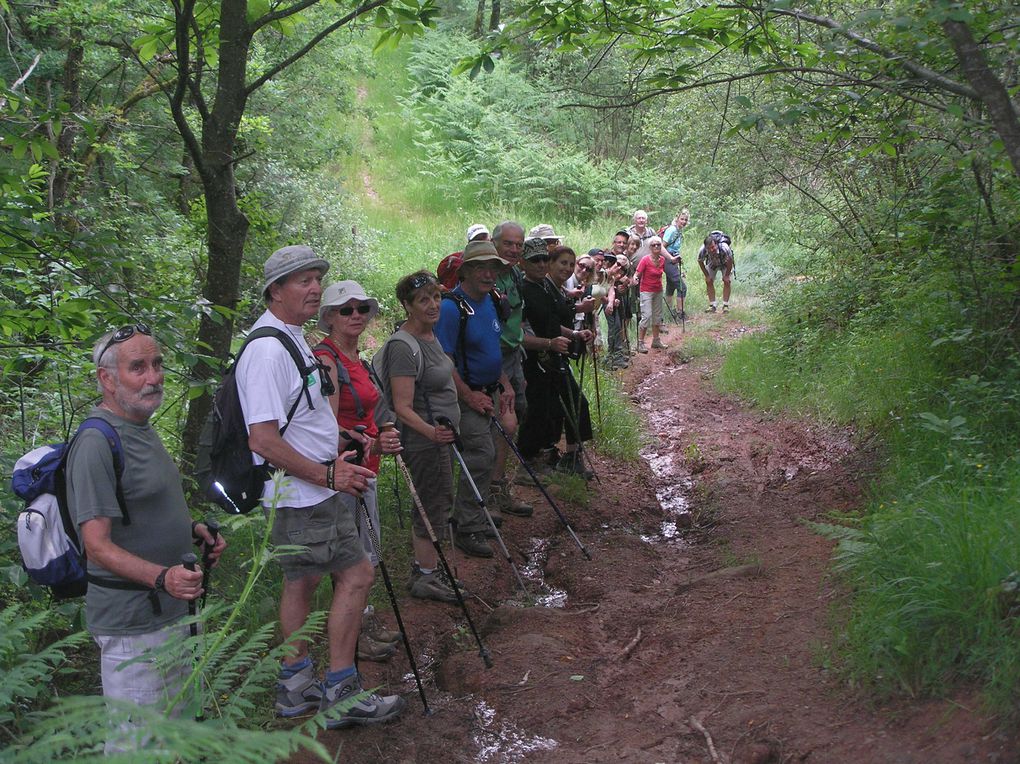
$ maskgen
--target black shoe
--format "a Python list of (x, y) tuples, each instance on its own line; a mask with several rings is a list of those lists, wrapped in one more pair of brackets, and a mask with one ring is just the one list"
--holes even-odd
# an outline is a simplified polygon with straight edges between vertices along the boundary
[(586, 481), (590, 481), (594, 477), (594, 473), (585, 466), (583, 459), (578, 452), (567, 452), (562, 455), (557, 465), (556, 469), (559, 471), (580, 476)]
[(491, 558), (493, 555), (493, 551), (484, 534), (480, 532), (466, 533), (457, 532), (454, 536), (454, 545), (461, 551), (470, 556), (485, 558)]

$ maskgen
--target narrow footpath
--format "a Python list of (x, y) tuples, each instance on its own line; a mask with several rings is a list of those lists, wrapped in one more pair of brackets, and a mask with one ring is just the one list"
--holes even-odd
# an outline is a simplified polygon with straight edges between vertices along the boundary
[[(636, 357), (623, 382), (646, 423), (649, 440), (640, 465), (622, 464), (595, 457), (600, 481), (589, 484), (586, 505), (562, 504), (594, 560), (586, 561), (534, 489), (522, 491), (537, 506), (534, 519), (507, 518), (502, 532), (507, 545), (545, 605), (522, 608), (505, 558), (482, 561), (457, 558), (458, 575), (475, 594), (469, 606), (495, 664), (486, 671), (457, 607), (405, 599), (401, 606), (425, 675), (432, 716), (425, 717), (403, 658), (390, 665), (362, 664), (369, 683), (398, 688), (408, 698), (409, 710), (398, 722), (374, 728), (322, 733), (321, 741), (344, 762), (727, 762), (734, 764), (802, 762), (926, 764), (976, 762), (1020, 763), (1017, 731), (999, 731), (979, 713), (980, 697), (966, 693), (945, 701), (898, 698), (878, 706), (857, 694), (828, 669), (828, 644), (845, 608), (846, 594), (830, 574), (831, 545), (808, 526), (856, 508), (869, 475), (869, 456), (848, 432), (765, 415), (717, 392), (711, 382), (720, 360), (715, 357), (684, 362), (675, 348)], [(712, 318), (718, 339), (746, 330), (723, 318)], [(683, 339), (676, 328), (666, 340), (679, 347)]]

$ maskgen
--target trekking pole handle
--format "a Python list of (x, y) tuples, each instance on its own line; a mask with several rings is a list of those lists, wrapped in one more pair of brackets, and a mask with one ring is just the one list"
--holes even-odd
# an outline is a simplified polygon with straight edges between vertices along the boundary
[[(349, 448), (355, 452), (355, 454), (344, 459), (346, 462), (360, 465), (364, 457), (364, 445), (358, 440), (350, 437), (350, 433), (341, 430), (341, 436), (350, 441)], [(358, 425), (351, 428), (352, 431), (360, 435), (364, 433), (368, 428), (364, 425)]]
[(198, 558), (193, 552), (189, 552), (182, 555), (181, 558), (182, 565), (189, 571), (195, 571)]
[(463, 448), (458, 431), (451, 420), (445, 416), (440, 416), (436, 418), (436, 424), (452, 431), (454, 438), (454, 444), (458, 451), (463, 451)]

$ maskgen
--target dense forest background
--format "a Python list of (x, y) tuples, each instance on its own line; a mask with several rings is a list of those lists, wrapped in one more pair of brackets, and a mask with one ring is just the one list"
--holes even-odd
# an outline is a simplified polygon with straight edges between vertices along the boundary
[[(261, 308), (258, 291), (264, 257), (281, 245), (306, 241), (333, 263), (331, 276), (360, 279), (395, 318), (392, 284), (401, 275), (459, 248), (469, 222), (551, 222), (580, 248), (604, 245), (636, 208), (648, 209), (657, 228), (683, 206), (692, 209), (691, 241), (718, 227), (732, 233), (739, 259), (738, 311), (769, 330), (728, 346), (719, 385), (766, 407), (853, 425), (877, 457), (873, 497), (853, 522), (818, 528), (840, 540), (835, 565), (857, 598), (831, 657), (850, 683), (878, 694), (938, 693), (960, 682), (977, 682), (997, 714), (1015, 714), (1020, 678), (1020, 544), (1020, 400), (1018, 221), (1020, 217), (1020, 123), (1016, 117), (1018, 21), (1010, 3), (844, 4), (774, 2), (700, 6), (661, 0), (580, 4), (557, 0), (462, 3), (375, 0), (358, 6), (329, 2), (0, 1), (4, 43), (0, 56), (0, 374), (0, 450), (5, 468), (33, 444), (62, 439), (95, 398), (87, 348), (111, 326), (145, 320), (167, 346), (168, 396), (156, 423), (173, 453), (188, 465), (222, 362)], [(40, 724), (76, 729), (99, 707), (75, 696), (53, 710), (53, 687), (83, 690), (51, 668), (75, 645), (56, 642), (80, 616), (73, 602), (53, 609), (21, 572), (12, 533), (0, 535), (0, 592), (7, 608), (0, 645), (0, 733), (22, 761), (69, 757), (88, 737), (38, 749)], [(232, 735), (217, 744), (268, 758), (308, 742), (312, 728), (248, 737), (240, 727), (256, 725), (244, 704), (272, 681), (271, 583), (259, 578), (261, 525), (250, 519), (233, 530), (252, 542), (234, 577), (237, 607), (209, 614), (230, 644), (250, 644), (236, 664), (209, 649), (224, 686), (249, 685), (221, 715)], [(153, 720), (175, 745), (192, 735)], [(5, 524), (11, 528), (18, 506), (4, 493)], [(703, 288), (692, 278), (692, 309), (703, 304)]]

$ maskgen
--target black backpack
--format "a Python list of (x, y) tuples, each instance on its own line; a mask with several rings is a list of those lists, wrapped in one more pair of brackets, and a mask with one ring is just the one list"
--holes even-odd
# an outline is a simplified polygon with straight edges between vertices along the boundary
[[(306, 379), (318, 366), (311, 365), (288, 333), (275, 327), (260, 327), (248, 335), (224, 376), (214, 396), (213, 405), (200, 436), (195, 467), (195, 477), (203, 494), (230, 514), (246, 514), (259, 505), (265, 482), (274, 470), (273, 466), (267, 463), (256, 465), (253, 461), (236, 382), (236, 367), (244, 351), (252, 341), (266, 337), (275, 337), (287, 348), (302, 380), (303, 393), (313, 409)], [(279, 434), (285, 433), (301, 399), (300, 392), (288, 413)]]

